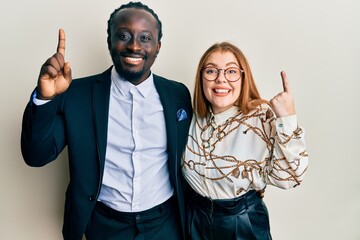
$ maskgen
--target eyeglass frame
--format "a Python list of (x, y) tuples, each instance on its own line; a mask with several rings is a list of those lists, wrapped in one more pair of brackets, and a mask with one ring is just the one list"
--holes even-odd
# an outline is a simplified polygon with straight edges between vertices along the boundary
[[(225, 79), (229, 82), (236, 82), (242, 78), (242, 75), (244, 72), (245, 71), (240, 68), (236, 67), (231, 67), (224, 69), (219, 69), (215, 67), (211, 67), (207, 66), (205, 67), (203, 67), (201, 71), (202, 75), (205, 79), (206, 80), (211, 82), (212, 81), (216, 81), (217, 78), (218, 80), (220, 73), (220, 71), (223, 70), (223, 72)], [(238, 79), (236, 80), (232, 80), (230, 81), (226, 76), (226, 71), (230, 69), (235, 69), (233, 68), (240, 70), (240, 74)], [(213, 68), (217, 70), (217, 74), (216, 78), (212, 80), (208, 80), (204, 75), (203, 71), (208, 68)]]

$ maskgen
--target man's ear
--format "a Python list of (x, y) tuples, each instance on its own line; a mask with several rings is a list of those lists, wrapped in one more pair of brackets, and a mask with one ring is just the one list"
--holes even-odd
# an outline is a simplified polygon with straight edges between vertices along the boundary
[(108, 49), (110, 52), (111, 48), (111, 40), (109, 36), (107, 38)]
[(161, 46), (161, 41), (159, 41), (157, 46), (156, 55), (159, 53)]

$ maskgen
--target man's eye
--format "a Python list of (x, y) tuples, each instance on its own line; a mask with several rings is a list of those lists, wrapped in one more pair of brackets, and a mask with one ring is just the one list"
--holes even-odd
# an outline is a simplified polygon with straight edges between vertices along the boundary
[(131, 35), (127, 33), (119, 33), (116, 35), (118, 39), (123, 40), (127, 40), (131, 39)]
[(151, 37), (149, 36), (141, 36), (140, 39), (141, 41), (146, 42), (151, 40)]

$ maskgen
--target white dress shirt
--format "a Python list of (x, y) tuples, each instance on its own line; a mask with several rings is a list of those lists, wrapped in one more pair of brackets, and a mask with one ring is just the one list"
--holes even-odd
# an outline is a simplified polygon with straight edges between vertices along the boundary
[(153, 75), (140, 84), (136, 86), (127, 81), (120, 79), (114, 67), (111, 74), (111, 84), (108, 123), (107, 146), (105, 160), (105, 168), (103, 177), (102, 186), (98, 200), (101, 201), (113, 209), (124, 212), (137, 212), (149, 209), (157, 205), (162, 203), (172, 196), (173, 192), (173, 188), (170, 183), (167, 160), (168, 160), (165, 122), (162, 104), (161, 103), (153, 81)]
[(215, 115), (211, 113), (204, 119), (194, 116), (190, 126), (188, 143), (183, 157), (182, 170), (184, 176), (194, 190), (203, 196), (213, 199), (229, 199), (238, 197), (250, 190), (260, 190), (265, 188), (267, 184), (273, 185), (285, 189), (294, 187), (301, 183), (308, 165), (308, 156), (307, 156), (303, 129), (297, 125), (296, 115), (285, 117), (277, 118), (268, 105), (263, 104), (256, 109), (245, 115), (235, 106), (221, 113)]
[[(143, 82), (136, 86), (125, 80), (121, 79), (113, 66), (111, 74), (111, 84), (108, 123), (107, 146), (105, 160), (105, 166), (101, 191), (98, 200), (112, 208), (124, 212), (137, 212), (149, 209), (164, 202), (173, 195), (173, 188), (170, 181), (167, 162), (168, 158), (165, 122), (162, 104), (154, 84), (152, 74)], [(42, 105), (52, 100), (41, 100), (36, 98), (36, 91), (34, 91), (33, 98), (34, 105)]]

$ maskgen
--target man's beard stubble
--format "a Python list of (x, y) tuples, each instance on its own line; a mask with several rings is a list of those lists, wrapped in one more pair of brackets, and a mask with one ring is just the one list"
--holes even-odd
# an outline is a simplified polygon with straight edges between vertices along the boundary
[[(145, 65), (143, 65), (143, 67), (141, 70), (137, 71), (132, 71), (124, 67), (120, 59), (122, 58), (121, 54), (111, 54), (113, 63), (116, 70), (119, 76), (125, 80), (131, 82), (129, 83), (136, 84), (142, 78), (145, 72)], [(146, 55), (144, 58), (145, 62), (147, 60)]]

